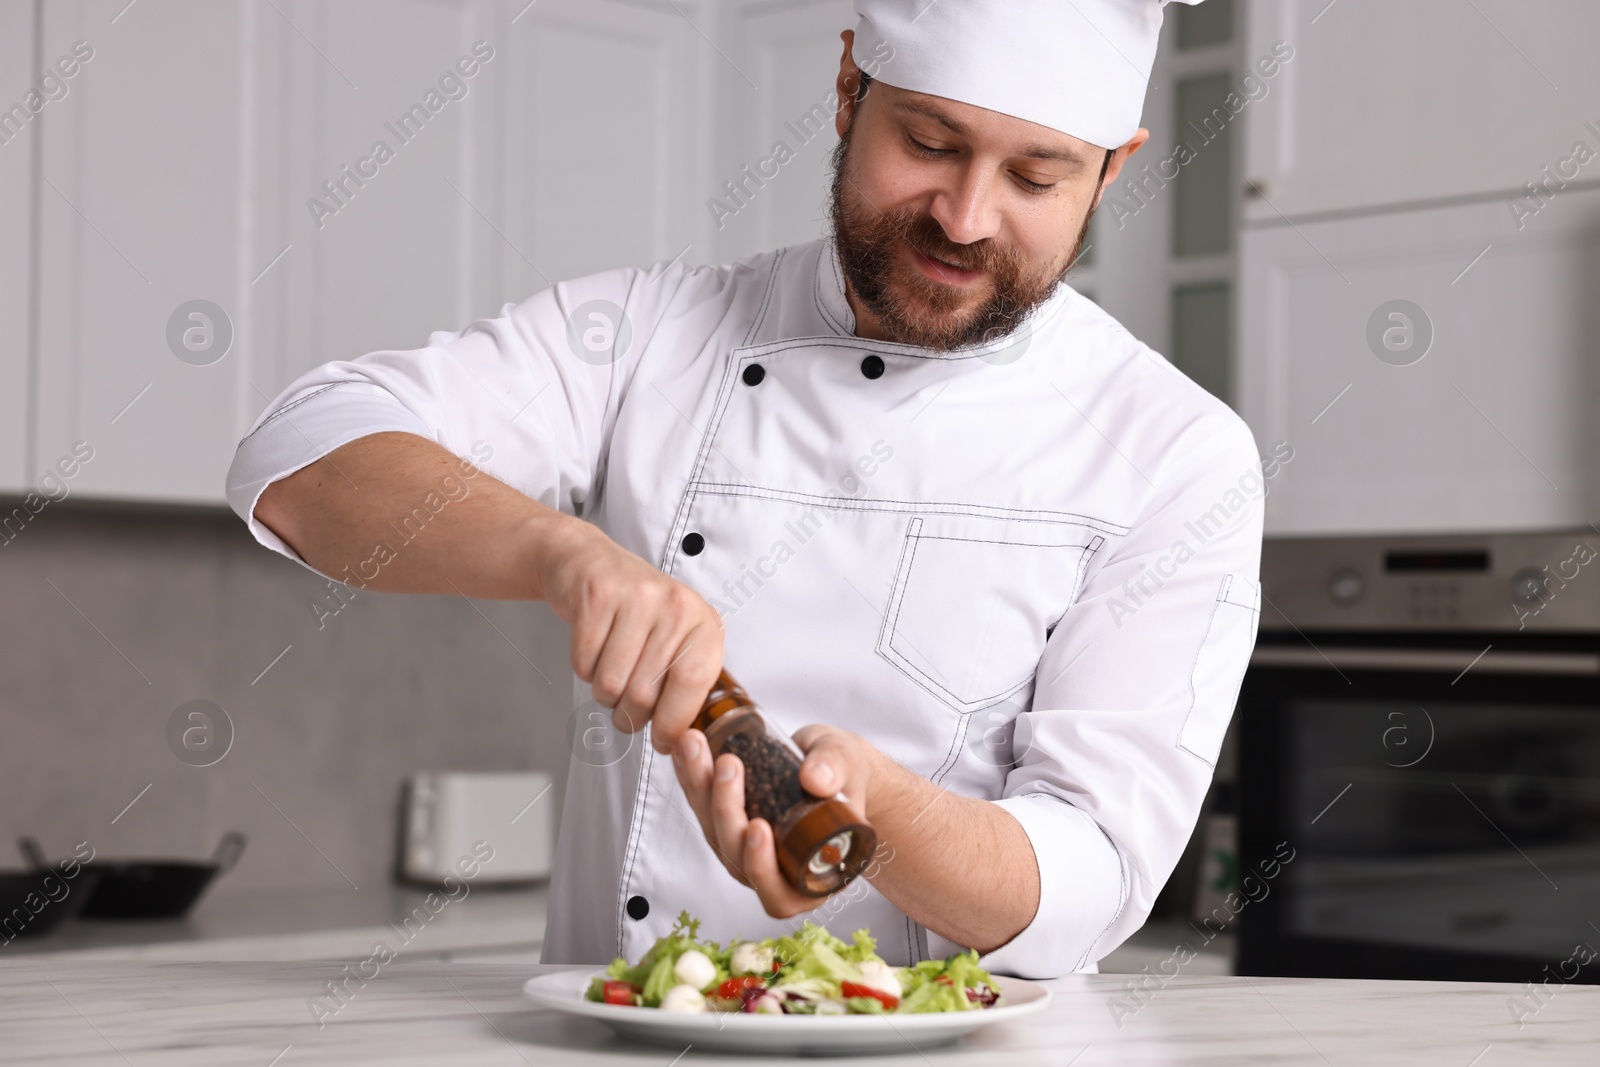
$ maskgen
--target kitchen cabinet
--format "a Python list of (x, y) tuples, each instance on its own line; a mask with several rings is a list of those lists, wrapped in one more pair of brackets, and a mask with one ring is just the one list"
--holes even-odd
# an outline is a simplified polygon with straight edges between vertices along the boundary
[(1206, 126), (1203, 119), (1241, 85), (1240, 0), (1213, 0), (1198, 6), (1175, 4), (1168, 7), (1140, 122), (1150, 133), (1148, 142), (1126, 162), (1119, 177), (1105, 186), (1086, 244), (1068, 282), (1095, 301), (1144, 343), (1161, 353), (1188, 376), (1226, 402), (1234, 403), (1231, 318), (1240, 208), (1236, 121)]
[[(0, 100), (0, 494), (22, 493), (30, 484), (28, 384), (31, 364), (30, 330), (32, 235), (33, 160), (37, 140), (33, 107), (53, 106), (41, 92), (30, 100), (27, 94), (38, 89), (33, 53), (35, 30), (33, 4), (0, 4), (0, 70), (8, 73)], [(51, 96), (60, 93), (52, 85)]]
[[(1599, 119), (1600, 67), (1593, 59), (1594, 42), (1600, 38), (1600, 7), (1586, 0), (1477, 0), (1464, 4), (1456, 0), (1320, 0), (1254, 0), (1249, 5), (1246, 58), (1250, 64), (1271, 56), (1278, 41), (1294, 49), (1270, 94), (1248, 105), (1249, 131), (1244, 177), (1264, 191), (1245, 206), (1248, 222), (1369, 211), (1384, 206), (1448, 203), (1465, 197), (1503, 204), (1569, 157), (1579, 139), (1600, 153), (1600, 134), (1586, 124)], [(1599, 158), (1585, 166), (1569, 165), (1570, 179), (1600, 185)]]
[(1594, 295), (1600, 282), (1600, 190), (1570, 192), (1520, 232), (1501, 203), (1475, 203), (1336, 221), (1246, 228), (1241, 249), (1239, 406), (1260, 443), (1288, 441), (1294, 458), (1280, 466), (1266, 501), (1268, 532), (1286, 534), (1528, 529), (1584, 526), (1596, 512), (1596, 406), (1600, 396), (1594, 337), (1600, 336), (1600, 312)]
[(1584, 525), (1594, 513), (1595, 316), (1600, 237), (1600, 73), (1587, 51), (1600, 32), (1600, 8), (1573, 0), (1549, 0), (1532, 8), (1505, 0), (1315, 3), (1255, 0), (1248, 7), (1245, 66), (1278, 52), (1278, 73), (1265, 94), (1245, 105), (1237, 296), (1236, 403), (1264, 450), (1284, 441), (1294, 452), (1274, 479), (1265, 507), (1271, 535), (1530, 529)]
[[(49, 106), (40, 118), (38, 220), (42, 235), (39, 265), (35, 460), (42, 468), (74, 454), (91, 456), (72, 479), (74, 494), (192, 502), (218, 499), (248, 375), (245, 350), (249, 318), (243, 291), (254, 246), (244, 229), (255, 127), (251, 80), (257, 50), (243, 5), (161, 2), (130, 7), (92, 1), (40, 6), (43, 61), (75, 56), (82, 62), (69, 94)], [(168, 345), (168, 322), (181, 305), (199, 298), (227, 310), (192, 320), (181, 314), (179, 338), (193, 325), (183, 360)]]
[[(43, 7), (43, 56), (50, 61), (83, 40), (93, 51), (67, 97), (49, 106), (41, 156), (38, 381), (28, 404), (37, 429), (28, 445), (43, 465), (86, 441), (94, 456), (75, 476), (74, 490), (88, 497), (219, 505), (234, 446), (252, 419), (282, 387), (315, 364), (380, 349), (420, 347), (431, 331), (459, 329), (560, 279), (604, 268), (663, 260), (709, 240), (699, 204), (709, 134), (697, 119), (707, 97), (703, 5), (603, 0), (369, 0), (218, 4), (187, 0), (87, 0)], [(17, 465), (0, 444), (0, 477)], [(24, 373), (7, 354), (0, 375)], [(0, 183), (21, 166), (5, 158)], [(27, 225), (0, 214), (0, 228)]]
[(834, 129), (835, 85), (842, 48), (841, 31), (854, 28), (857, 18), (850, 0), (826, 0), (802, 4), (778, 4), (765, 0), (739, 0), (722, 5), (720, 57), (715, 60), (718, 140), (715, 147), (717, 168), (704, 193), (701, 211), (713, 228), (715, 261), (727, 261), (775, 248), (809, 241), (828, 233), (828, 159), (838, 139)]

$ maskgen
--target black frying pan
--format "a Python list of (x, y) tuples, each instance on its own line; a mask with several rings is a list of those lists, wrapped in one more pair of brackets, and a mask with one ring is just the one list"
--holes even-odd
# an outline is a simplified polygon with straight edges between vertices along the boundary
[(39, 935), (47, 932), (69, 917), (79, 913), (100, 879), (100, 872), (88, 866), (80, 866), (75, 876), (69, 879), (59, 870), (52, 871), (0, 872), (0, 937), (7, 941), (13, 938)]
[[(240, 832), (225, 833), (209, 862), (177, 861), (93, 861), (90, 866), (99, 873), (99, 880), (88, 894), (79, 915), (86, 918), (140, 919), (180, 917), (193, 906), (213, 879), (236, 865), (244, 850), (247, 840)], [(33, 839), (25, 837), (19, 841), (23, 851), (39, 872), (49, 866), (42, 851)]]

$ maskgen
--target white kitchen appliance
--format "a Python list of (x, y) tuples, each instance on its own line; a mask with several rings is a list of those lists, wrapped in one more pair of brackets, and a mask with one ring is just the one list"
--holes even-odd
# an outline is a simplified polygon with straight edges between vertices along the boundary
[(475, 865), (472, 882), (522, 882), (550, 876), (555, 826), (551, 776), (542, 772), (482, 773), (452, 772), (423, 772), (409, 779), (405, 808), (401, 867), (406, 879), (438, 884), (451, 875), (459, 879)]

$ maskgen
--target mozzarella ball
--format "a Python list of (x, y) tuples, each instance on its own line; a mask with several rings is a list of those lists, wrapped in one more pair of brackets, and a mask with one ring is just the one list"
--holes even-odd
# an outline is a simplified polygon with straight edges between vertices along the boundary
[(782, 1001), (778, 997), (770, 993), (766, 993), (754, 999), (748, 1010), (755, 1013), (783, 1014)]
[(673, 967), (674, 976), (682, 983), (699, 990), (703, 990), (715, 981), (717, 974), (716, 966), (705, 953), (692, 949), (679, 956)]
[(848, 1013), (848, 1008), (843, 1002), (833, 999), (824, 999), (818, 1003), (815, 1014), (820, 1015), (842, 1015)]
[(731, 954), (730, 967), (731, 974), (757, 974), (765, 976), (771, 973), (774, 956), (773, 951), (757, 942), (744, 942), (737, 945)]
[(708, 1010), (705, 999), (697, 989), (687, 984), (681, 984), (673, 987), (664, 995), (659, 1010), (674, 1012), (691, 1013), (702, 1013)]
[(902, 994), (902, 988), (894, 968), (881, 960), (868, 960), (859, 965), (863, 978), (863, 984), (894, 997), (899, 998)]

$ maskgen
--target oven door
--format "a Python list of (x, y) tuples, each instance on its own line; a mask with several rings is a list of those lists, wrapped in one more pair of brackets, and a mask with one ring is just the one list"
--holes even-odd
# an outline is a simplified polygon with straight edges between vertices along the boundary
[(1600, 645), (1577, 639), (1516, 640), (1524, 635), (1463, 635), (1422, 642), (1417, 635), (1262, 635), (1240, 699), (1240, 872), (1272, 872), (1240, 912), (1241, 974), (1451, 980), (1600, 982), (1600, 694)]

